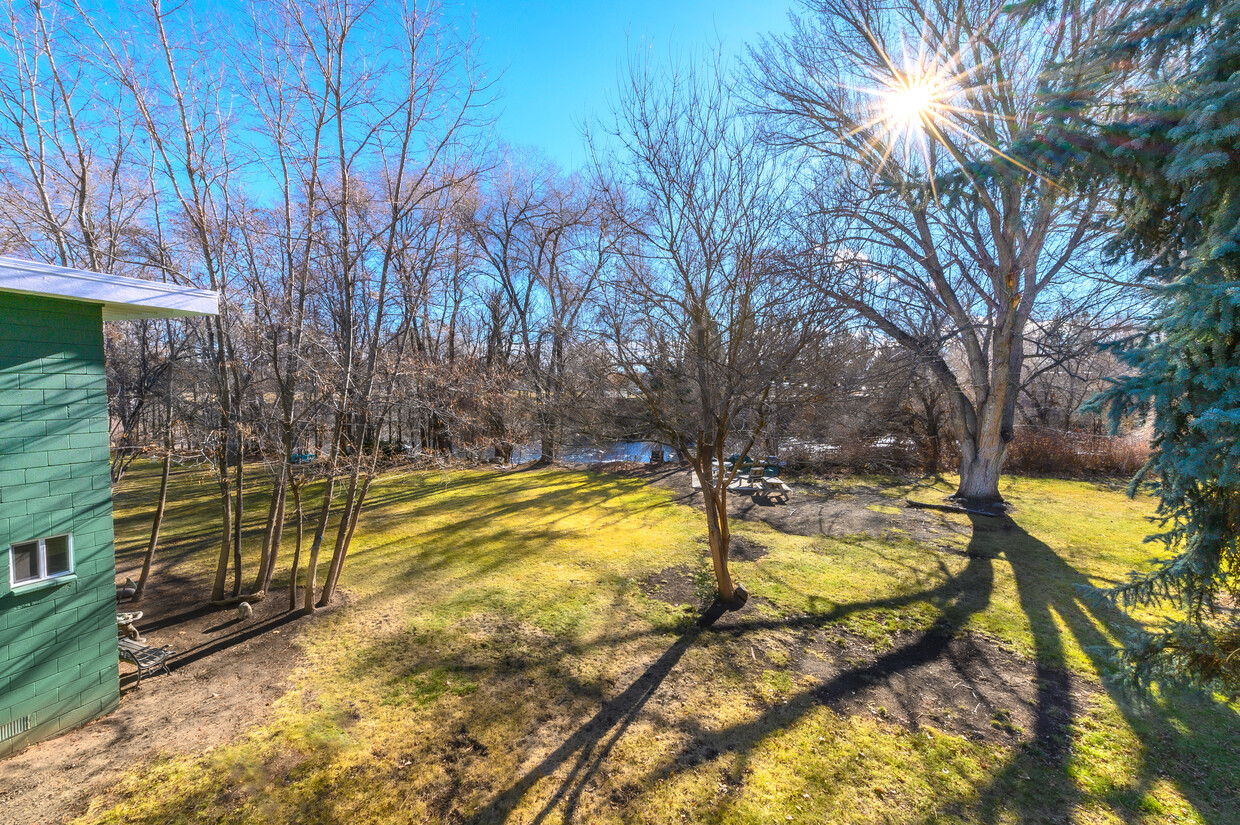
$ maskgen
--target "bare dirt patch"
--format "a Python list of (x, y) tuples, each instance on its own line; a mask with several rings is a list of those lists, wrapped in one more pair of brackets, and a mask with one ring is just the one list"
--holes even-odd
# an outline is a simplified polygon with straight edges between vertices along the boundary
[(162, 755), (198, 753), (233, 739), (243, 731), (264, 720), (272, 702), (286, 691), (286, 677), (300, 656), (293, 639), (312, 618), (287, 613), (287, 592), (278, 592), (253, 605), (253, 618), (239, 622), (236, 608), (213, 608), (201, 598), (204, 584), (157, 572), (141, 605), (121, 605), (118, 610), (143, 610), (144, 616), (136, 624), (150, 646), (168, 645), (178, 653), (169, 663), (171, 674), (147, 674), (138, 686), (136, 668), (123, 662), (120, 666), (121, 700), (116, 711), (82, 728), (41, 743), (0, 762), (0, 823), (7, 825), (42, 825), (66, 821), (83, 812), (92, 797), (105, 791), (125, 771)]
[[(811, 616), (786, 620), (766, 618), (754, 608), (766, 602), (754, 596), (741, 610), (720, 612), (697, 642), (713, 648), (752, 684), (759, 684), (763, 671), (785, 672), (796, 676), (791, 696), (765, 697), (777, 705), (789, 701), (825, 705), (843, 715), (864, 715), (914, 731), (929, 727), (975, 740), (1004, 744), (1036, 743), (1044, 751), (1055, 752), (1069, 743), (1071, 719), (1076, 718), (1098, 687), (1068, 671), (1037, 666), (984, 635), (968, 633), (894, 631), (879, 646), (834, 624), (817, 625)], [(674, 606), (698, 604), (693, 566), (669, 567), (641, 581), (644, 593)]]
[(766, 556), (769, 552), (768, 548), (756, 542), (741, 536), (734, 535), (730, 537), (729, 558), (737, 560), (755, 562)]
[[(704, 596), (697, 579), (700, 574), (699, 569), (691, 565), (683, 565), (666, 568), (641, 579), (640, 586), (643, 592), (654, 598), (674, 606), (685, 605), (702, 606)], [(730, 542), (730, 559), (753, 562), (765, 557), (769, 552), (768, 548), (744, 537), (733, 535)], [(705, 547), (707, 542), (704, 537), (701, 541), (704, 555), (708, 553)]]
[[(929, 726), (973, 739), (1006, 744), (1032, 743), (1049, 752), (1067, 746), (1070, 723), (1097, 687), (1068, 671), (1041, 667), (980, 634), (894, 631), (879, 647), (834, 625), (816, 625), (809, 616), (805, 622), (758, 619), (751, 607), (762, 600), (755, 599), (741, 611), (724, 613), (710, 629), (721, 637), (715, 644), (740, 645), (727, 658), (757, 676), (765, 669), (797, 674), (811, 686), (799, 688), (802, 700), (824, 704), (845, 715), (864, 714), (913, 730)], [(843, 492), (826, 487), (795, 485), (787, 506), (748, 496), (730, 496), (729, 512), (732, 518), (764, 522), (783, 532), (812, 536), (883, 535), (897, 529), (905, 536), (949, 554), (974, 555), (956, 539), (967, 538), (969, 530), (935, 509), (908, 507), (903, 497), (889, 495), (877, 486), (851, 485)], [(702, 508), (700, 491), (693, 491), (687, 469), (666, 467), (628, 470), (678, 494), (677, 501)], [(693, 569), (670, 568), (659, 573), (654, 597), (687, 591), (692, 584)], [(743, 545), (735, 557), (742, 558), (754, 551), (744, 539), (732, 538)]]
[(1052, 754), (1069, 745), (1071, 724), (1099, 688), (1067, 670), (1043, 668), (1006, 649), (982, 634), (898, 631), (890, 635), (881, 647), (832, 625), (785, 630), (787, 624), (758, 617), (751, 607), (762, 600), (753, 599), (739, 611), (724, 613), (701, 639), (754, 676), (754, 684), (764, 670), (791, 672), (801, 677), (789, 696), (767, 697), (773, 704), (822, 704), (843, 715), (865, 715), (912, 730), (931, 728), (972, 739), (1009, 745), (1031, 743)]
[(640, 590), (650, 597), (673, 606), (691, 605), (696, 607), (700, 605), (701, 599), (696, 586), (696, 568), (689, 565), (670, 567), (645, 577), (640, 582)]
[(1010, 744), (1038, 739), (1044, 748), (1057, 749), (1068, 745), (1068, 723), (1096, 688), (1065, 670), (1044, 670), (976, 633), (941, 637), (903, 632), (891, 636), (892, 650), (878, 651), (863, 641), (841, 635), (808, 647), (794, 665), (798, 670), (822, 681), (815, 691), (819, 699), (841, 713), (866, 714), (915, 730), (928, 726), (978, 740)]
[[(855, 484), (842, 491), (827, 486), (792, 484), (793, 490), (786, 501), (751, 495), (730, 495), (728, 508), (730, 517), (753, 521), (763, 521), (781, 532), (806, 536), (882, 535), (892, 530), (901, 530), (914, 540), (933, 544), (952, 534), (967, 536), (968, 532), (938, 511), (931, 509), (909, 507), (904, 497), (890, 495), (878, 486)], [(692, 489), (689, 469), (665, 465), (644, 470), (630, 470), (625, 474), (645, 477), (654, 485), (672, 490), (677, 494), (676, 500), (703, 509), (701, 493)]]

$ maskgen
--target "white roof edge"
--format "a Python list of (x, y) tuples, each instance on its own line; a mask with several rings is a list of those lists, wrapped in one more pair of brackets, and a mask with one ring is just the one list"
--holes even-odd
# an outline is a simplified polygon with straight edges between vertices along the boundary
[(20, 259), (0, 256), (0, 291), (65, 299), (103, 305), (103, 320), (133, 320), (218, 314), (218, 292), (158, 282), (63, 267)]

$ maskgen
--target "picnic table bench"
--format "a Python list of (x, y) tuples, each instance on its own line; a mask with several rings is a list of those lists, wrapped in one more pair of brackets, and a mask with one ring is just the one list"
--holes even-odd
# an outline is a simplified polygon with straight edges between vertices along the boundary
[(782, 496), (786, 501), (788, 496), (792, 491), (790, 486), (777, 476), (764, 476), (759, 482), (762, 491), (767, 495), (774, 494)]
[(146, 671), (162, 669), (164, 673), (170, 674), (167, 664), (168, 659), (176, 652), (169, 649), (167, 645), (157, 648), (149, 646), (125, 637), (118, 637), (119, 658), (136, 666), (138, 670), (138, 685)]
[[(740, 494), (777, 495), (786, 500), (793, 489), (778, 476), (779, 466), (769, 465), (759, 465), (738, 471), (728, 487), (728, 492)], [(689, 471), (692, 490), (701, 490), (701, 483), (695, 472)], [(730, 465), (723, 472), (731, 472)]]

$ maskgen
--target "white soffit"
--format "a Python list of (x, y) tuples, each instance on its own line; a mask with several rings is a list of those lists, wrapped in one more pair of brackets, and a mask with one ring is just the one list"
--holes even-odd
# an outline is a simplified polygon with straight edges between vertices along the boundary
[(0, 256), (0, 291), (71, 300), (102, 305), (103, 321), (150, 319), (218, 314), (218, 292), (126, 277), (79, 270), (14, 258)]

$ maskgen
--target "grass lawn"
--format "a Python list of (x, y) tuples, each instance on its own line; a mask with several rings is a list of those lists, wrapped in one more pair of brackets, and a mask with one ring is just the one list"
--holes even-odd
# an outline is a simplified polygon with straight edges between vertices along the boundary
[[(943, 488), (891, 488), (891, 529), (880, 536), (806, 536), (783, 533), (760, 522), (736, 523), (735, 533), (765, 554), (733, 568), (755, 598), (709, 627), (697, 626), (692, 584), (704, 567), (701, 516), (664, 489), (630, 478), (550, 470), (535, 472), (389, 475), (376, 483), (343, 577), (349, 605), (311, 623), (297, 641), (303, 653), (290, 690), (247, 736), (205, 754), (173, 756), (136, 770), (109, 795), (95, 801), (81, 822), (378, 823), (411, 822), (801, 822), (1240, 822), (1240, 719), (1235, 708), (1199, 700), (1128, 702), (1097, 679), (1104, 648), (1125, 631), (1127, 619), (1081, 599), (1077, 585), (1113, 581), (1149, 561), (1149, 501), (1129, 501), (1117, 490), (1082, 482), (1013, 479), (1003, 492), (1017, 508), (1011, 521), (938, 514), (933, 542), (904, 529), (905, 497), (941, 502)], [(194, 473), (176, 479), (165, 535), (175, 572), (209, 584), (215, 524), (213, 488)], [(155, 478), (144, 469), (125, 482), (117, 500), (118, 547), (122, 556), (141, 552)], [(955, 671), (979, 674), (976, 684), (949, 684)], [(926, 709), (941, 695), (965, 704)], [(249, 512), (261, 519), (266, 504), (256, 495)], [(903, 707), (916, 693), (921, 709)]]

